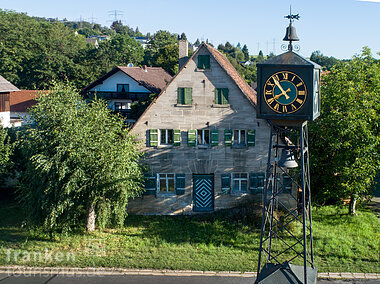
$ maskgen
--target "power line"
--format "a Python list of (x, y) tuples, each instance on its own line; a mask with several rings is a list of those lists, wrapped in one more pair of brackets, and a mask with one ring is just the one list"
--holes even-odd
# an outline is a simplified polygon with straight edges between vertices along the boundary
[(122, 16), (124, 12), (119, 10), (111, 10), (113, 11), (108, 11), (108, 15), (110, 16), (114, 16), (114, 20), (108, 20), (111, 21), (118, 21), (118, 16)]

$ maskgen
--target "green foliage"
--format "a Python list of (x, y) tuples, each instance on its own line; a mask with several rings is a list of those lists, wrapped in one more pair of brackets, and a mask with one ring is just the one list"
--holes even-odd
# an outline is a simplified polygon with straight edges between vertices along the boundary
[(252, 60), (254, 64), (246, 65), (241, 64), (249, 59), (249, 54), (248, 49), (245, 44), (241, 50), (239, 47), (235, 47), (228, 42), (227, 41), (225, 45), (221, 44), (218, 45), (218, 50), (225, 54), (228, 59), (234, 67), (246, 82), (251, 85), (257, 81), (257, 71), (256, 66), (254, 60)]
[(167, 31), (159, 30), (153, 37), (150, 43), (150, 47), (145, 50), (144, 59), (144, 65), (158, 66), (164, 69), (172, 75), (178, 72), (178, 47), (177, 36)]
[(352, 201), (363, 198), (371, 194), (371, 190), (375, 176), (379, 171), (380, 161), (379, 157), (380, 141), (379, 129), (380, 123), (380, 62), (372, 57), (368, 48), (364, 48), (362, 54), (354, 57), (351, 61), (341, 63), (333, 67), (331, 72), (322, 77), (321, 99), (322, 103), (321, 116), (310, 127), (311, 159), (311, 172), (313, 187), (317, 194), (316, 198), (323, 202), (339, 200), (350, 197)]
[(327, 70), (327, 71), (331, 70), (333, 66), (337, 65), (337, 64), (341, 61), (333, 57), (324, 56), (321, 52), (321, 51), (318, 50), (313, 52), (310, 57), (310, 60), (322, 66), (323, 70)]
[(67, 230), (83, 223), (86, 212), (90, 206), (94, 206), (99, 227), (103, 227), (111, 224), (122, 226), (126, 215), (126, 206), (129, 198), (136, 196), (140, 193), (142, 174), (138, 161), (141, 155), (137, 150), (137, 145), (134, 139), (123, 126), (123, 122), (118, 116), (112, 115), (103, 101), (95, 100), (87, 104), (71, 85), (54, 84), (50, 93), (39, 97), (38, 102), (30, 111), (35, 123), (35, 127), (29, 129), (23, 137), (22, 146), (27, 162), (25, 171), (22, 177), (19, 192), (21, 200), (31, 223), (42, 224), (46, 230), (62, 229)]
[(0, 122), (0, 181), (1, 185), (3, 183), (2, 178), (8, 172), (9, 168), (11, 165), (11, 157), (13, 150), (13, 145), (14, 144), (10, 143), (10, 138), (7, 133), (7, 129), (4, 129)]
[[(0, 29), (1, 33), (0, 44), (0, 73), (20, 88), (27, 89), (49, 89), (53, 80), (63, 82), (67, 80), (71, 82), (78, 88), (82, 88), (101, 76), (117, 65), (125, 65), (130, 62), (138, 66), (143, 60), (144, 51), (140, 44), (131, 37), (135, 35), (134, 31), (128, 27), (121, 24), (119, 32), (85, 22), (72, 22), (52, 20), (41, 18), (33, 18), (21, 13), (0, 10)], [(112, 34), (111, 40), (105, 40), (99, 43), (99, 49), (92, 44), (87, 44), (84, 36), (96, 35), (100, 34)]]

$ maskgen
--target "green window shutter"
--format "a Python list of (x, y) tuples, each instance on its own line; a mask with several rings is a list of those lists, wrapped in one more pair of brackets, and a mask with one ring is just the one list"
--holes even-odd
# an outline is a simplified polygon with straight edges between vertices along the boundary
[(215, 88), (215, 100), (214, 98), (215, 104), (221, 104), (221, 99), (220, 90), (219, 88)]
[(219, 141), (218, 130), (211, 130), (211, 146), (217, 146), (219, 145)]
[(188, 133), (188, 146), (195, 146), (196, 144), (196, 130), (189, 130)]
[(178, 88), (177, 91), (177, 104), (185, 104), (185, 88)]
[(225, 105), (230, 103), (228, 101), (228, 97), (229, 89), (227, 88), (216, 88), (215, 91), (215, 104)]
[(210, 55), (198, 55), (198, 66), (196, 66), (200, 69), (210, 69)]
[(183, 195), (185, 192), (185, 174), (176, 174), (176, 194), (179, 195)]
[(255, 130), (248, 130), (247, 140), (248, 142), (248, 146), (255, 146)]
[(192, 103), (192, 88), (185, 88), (184, 93), (184, 104), (189, 105), (193, 104)]
[(180, 146), (181, 142), (181, 131), (179, 130), (173, 130), (174, 141), (173, 145), (176, 146)]
[(221, 175), (222, 191), (225, 194), (229, 194), (231, 189), (231, 175), (227, 173)]
[(259, 193), (257, 189), (258, 187), (257, 173), (250, 173), (249, 176), (249, 188), (251, 193), (256, 194), (254, 193)]
[(257, 173), (257, 190), (260, 190), (258, 191), (263, 192), (265, 180), (265, 173), (260, 172), (262, 173)]
[(149, 144), (151, 147), (156, 146), (158, 146), (158, 129), (150, 129), (150, 144)]
[(144, 184), (145, 192), (142, 194), (147, 195), (155, 195), (156, 193), (156, 188), (157, 182), (156, 175), (152, 174), (145, 174), (144, 181), (145, 179), (145, 186)]
[(228, 100), (229, 90), (228, 88), (225, 88), (221, 89), (221, 103), (219, 104), (229, 104)]
[(225, 144), (227, 146), (232, 146), (232, 130), (227, 130), (227, 128), (224, 132)]
[(192, 88), (178, 88), (177, 91), (177, 104), (182, 105), (191, 105), (192, 103)]

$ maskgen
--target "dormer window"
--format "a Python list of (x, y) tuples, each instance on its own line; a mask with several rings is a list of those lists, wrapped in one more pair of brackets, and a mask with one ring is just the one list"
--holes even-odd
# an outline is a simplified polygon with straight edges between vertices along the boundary
[(129, 92), (129, 84), (117, 84), (117, 92), (120, 93), (125, 93)]
[(198, 69), (210, 69), (210, 55), (198, 55), (198, 66), (197, 64)]

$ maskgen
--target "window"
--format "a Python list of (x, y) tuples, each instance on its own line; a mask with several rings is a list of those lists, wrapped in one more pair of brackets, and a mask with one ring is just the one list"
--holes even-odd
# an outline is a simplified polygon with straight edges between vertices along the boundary
[(129, 92), (129, 84), (117, 84), (117, 92), (120, 93), (124, 93)]
[(160, 129), (160, 145), (172, 145), (174, 142), (174, 131), (171, 129)]
[(246, 144), (246, 130), (235, 130), (233, 131), (233, 135), (232, 142), (233, 140), (233, 145), (245, 146)]
[(210, 69), (210, 55), (198, 55), (198, 66), (197, 64), (198, 69)]
[(232, 176), (232, 191), (235, 192), (247, 192), (248, 184), (248, 174), (246, 173), (233, 173)]
[(158, 180), (157, 191), (160, 192), (175, 192), (175, 189), (174, 174), (158, 174)]
[(197, 130), (197, 144), (200, 145), (209, 145), (210, 143), (210, 130), (206, 129), (201, 129), (203, 130)]
[(156, 147), (160, 145), (167, 145), (180, 146), (181, 144), (181, 131), (179, 130), (167, 129), (151, 129), (150, 128), (149, 133), (147, 138), (150, 139), (147, 141), (148, 145), (152, 147)]
[(180, 105), (191, 105), (192, 103), (192, 88), (178, 88), (178, 93), (177, 104)]
[(229, 104), (228, 99), (228, 88), (216, 88), (215, 91), (215, 104), (221, 105), (225, 105)]
[(131, 109), (131, 102), (115, 102), (115, 111), (127, 111)]

